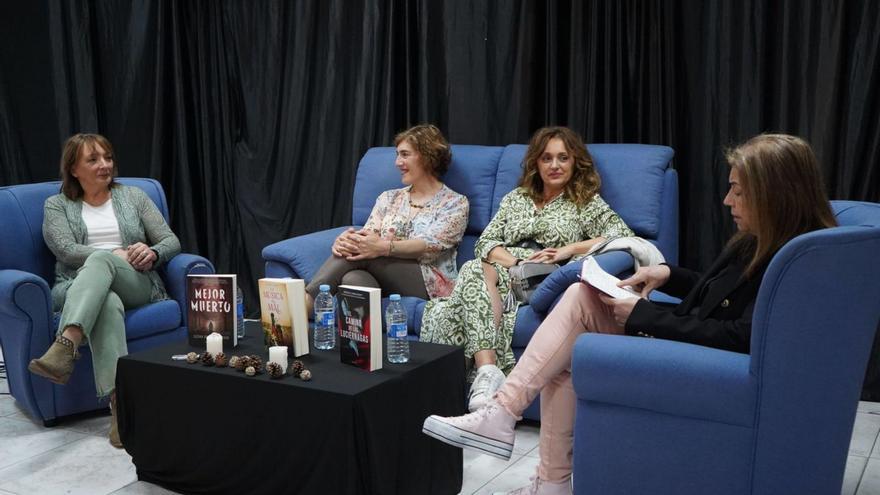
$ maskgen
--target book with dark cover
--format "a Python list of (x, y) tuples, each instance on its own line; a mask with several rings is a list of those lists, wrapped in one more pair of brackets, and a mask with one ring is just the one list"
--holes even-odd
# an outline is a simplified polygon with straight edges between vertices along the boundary
[(221, 333), (224, 343), (224, 348), (231, 348), (237, 346), (237, 334), (236, 330), (237, 316), (237, 280), (235, 274), (215, 274), (211, 275), (187, 275), (187, 286), (188, 332), (190, 345), (197, 346), (204, 346), (206, 337), (213, 332)]
[(282, 278), (263, 278), (258, 281), (261, 311), (261, 321), (264, 334), (264, 342), (267, 347), (279, 345), (287, 346), (289, 354), (296, 357), (309, 353), (308, 332), (308, 319), (305, 306), (305, 284), (302, 279)]
[(342, 362), (356, 366), (369, 371), (381, 369), (383, 364), (383, 355), (382, 344), (383, 334), (381, 326), (381, 289), (343, 285), (339, 285), (337, 295), (338, 312), (337, 322), (340, 339), (340, 357)]

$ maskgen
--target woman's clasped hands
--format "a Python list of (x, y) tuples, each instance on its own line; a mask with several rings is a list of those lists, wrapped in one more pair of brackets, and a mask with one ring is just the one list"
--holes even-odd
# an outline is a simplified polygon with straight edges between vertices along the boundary
[(389, 242), (379, 237), (378, 233), (364, 229), (356, 230), (350, 227), (337, 237), (331, 249), (334, 256), (342, 257), (352, 261), (377, 258), (377, 257), (389, 255)]

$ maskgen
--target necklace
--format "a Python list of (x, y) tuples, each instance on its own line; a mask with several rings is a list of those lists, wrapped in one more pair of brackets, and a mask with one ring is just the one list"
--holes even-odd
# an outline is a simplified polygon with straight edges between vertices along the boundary
[(409, 203), (410, 207), (418, 209), (422, 209), (425, 208), (426, 204), (417, 204), (412, 202), (412, 200), (410, 200)]

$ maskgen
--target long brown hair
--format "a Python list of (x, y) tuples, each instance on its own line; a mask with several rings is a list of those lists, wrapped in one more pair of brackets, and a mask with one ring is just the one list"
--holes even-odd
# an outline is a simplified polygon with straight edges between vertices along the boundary
[(543, 200), (542, 194), (544, 185), (539, 172), (538, 161), (550, 140), (556, 138), (562, 140), (568, 152), (573, 158), (572, 176), (564, 188), (564, 194), (567, 199), (580, 206), (587, 204), (599, 190), (601, 181), (591, 156), (585, 147), (582, 138), (574, 131), (566, 127), (556, 126), (542, 128), (535, 132), (531, 139), (525, 156), (523, 173), (517, 186), (524, 188), (533, 201), (538, 202)]
[(428, 170), (437, 178), (440, 178), (448, 169), (451, 159), (451, 147), (442, 132), (435, 126), (430, 124), (420, 124), (398, 133), (394, 140), (395, 147), (405, 140), (423, 157)]
[(782, 134), (761, 134), (726, 152), (726, 158), (729, 165), (738, 172), (750, 223), (750, 233), (737, 232), (728, 245), (750, 252), (750, 259), (745, 272), (745, 276), (752, 276), (758, 267), (768, 262), (783, 245), (796, 236), (807, 232), (837, 225), (824, 188), (818, 161), (810, 145), (799, 137)]
[[(82, 151), (86, 147), (93, 148), (97, 145), (104, 149), (108, 153), (112, 156), (115, 156), (112, 146), (107, 138), (99, 134), (78, 133), (68, 138), (64, 144), (60, 164), (60, 174), (62, 183), (61, 187), (61, 191), (69, 200), (77, 200), (83, 197), (84, 191), (77, 178), (73, 176), (72, 171)], [(117, 166), (114, 158), (113, 165), (113, 177), (117, 177)], [(115, 179), (110, 182), (110, 187), (116, 187)]]

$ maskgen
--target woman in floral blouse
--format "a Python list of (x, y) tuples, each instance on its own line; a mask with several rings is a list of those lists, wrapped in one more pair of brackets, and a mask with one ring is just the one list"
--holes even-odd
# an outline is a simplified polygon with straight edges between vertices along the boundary
[(397, 158), (395, 163), (401, 174), (401, 180), (407, 187), (385, 191), (379, 197), (364, 227), (359, 230), (350, 228), (338, 236), (331, 249), (332, 254), (324, 263), (306, 288), (307, 310), (311, 313), (314, 300), (323, 284), (329, 285), (334, 293), (339, 284), (379, 287), (386, 293), (394, 293), (426, 299), (450, 295), (457, 275), (456, 249), (462, 238), (467, 224), (469, 205), (465, 197), (453, 191), (440, 181), (451, 161), (450, 146), (438, 128), (432, 125), (418, 125), (396, 135)]
[(531, 139), (525, 158), (524, 170), (518, 187), (503, 198), (499, 210), (482, 234), (475, 248), (475, 259), (464, 264), (451, 296), (430, 301), (425, 307), (421, 332), (421, 340), (463, 346), (468, 364), (473, 366), (469, 409), (474, 412), (489, 399), (515, 364), (511, 345), (517, 310), (504, 311), (502, 304), (510, 289), (509, 268), (524, 261), (552, 263), (560, 263), (587, 252), (594, 245), (609, 237), (632, 236), (632, 232), (599, 195), (600, 178), (580, 136), (566, 127), (549, 127), (538, 130)]

